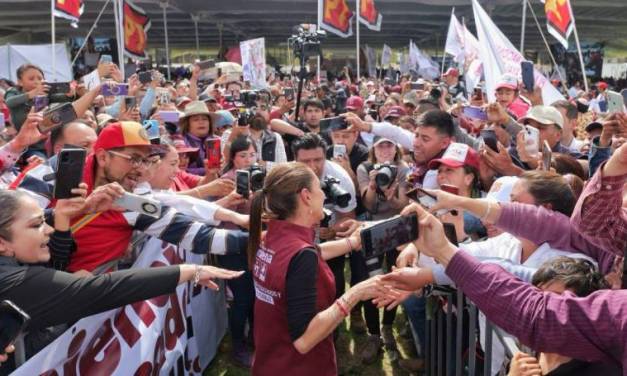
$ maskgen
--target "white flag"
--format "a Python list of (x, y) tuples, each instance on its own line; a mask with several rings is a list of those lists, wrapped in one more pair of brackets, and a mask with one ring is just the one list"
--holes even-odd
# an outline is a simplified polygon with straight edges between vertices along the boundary
[[(476, 0), (472, 0), (475, 22), (480, 44), (479, 54), (483, 64), (483, 69), (485, 78), (487, 95), (490, 101), (495, 101), (495, 86), (501, 75), (508, 73), (520, 78), (521, 74), (520, 62), (525, 60), (521, 54), (498, 28), (479, 4)], [(548, 105), (555, 101), (565, 99), (554, 86), (550, 84), (546, 77), (537, 70), (535, 70), (535, 84), (542, 89), (542, 95), (544, 103)]]
[(434, 79), (440, 76), (439, 68), (435, 62), (433, 62), (429, 56), (425, 54), (410, 40), (409, 55), (409, 69), (417, 69), (418, 74), (428, 79)]
[(376, 78), (376, 51), (372, 48), (367, 45), (365, 47), (365, 56), (366, 54), (368, 73), (370, 78)]
[(392, 51), (390, 47), (385, 44), (384, 43), (383, 47), (381, 59), (381, 64), (382, 68), (389, 66), (392, 60)]
[(407, 54), (401, 52), (399, 55), (399, 69), (401, 73), (401, 74), (405, 74), (409, 73), (409, 58)]
[(445, 46), (445, 52), (453, 56), (455, 62), (461, 63), (464, 59), (464, 38), (463, 27), (455, 16), (452, 11), (448, 30), (447, 35)]

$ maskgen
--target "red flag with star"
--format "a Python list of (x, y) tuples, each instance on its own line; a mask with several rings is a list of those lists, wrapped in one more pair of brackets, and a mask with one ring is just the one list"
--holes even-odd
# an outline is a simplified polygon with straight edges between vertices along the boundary
[(83, 12), (84, 6), (82, 0), (55, 0), (54, 16), (67, 19), (74, 23), (78, 23), (80, 17)]
[(382, 20), (382, 15), (378, 11), (374, 3), (374, 0), (360, 0), (360, 5), (358, 18), (359, 22), (365, 25), (370, 29), (376, 31), (380, 31), (381, 24)]
[(318, 0), (318, 15), (320, 27), (339, 36), (346, 38), (352, 35), (352, 23), (353, 13), (348, 6), (345, 0)]
[(569, 0), (545, 0), (545, 11), (547, 19), (547, 26), (549, 33), (555, 37), (565, 48), (568, 48), (568, 38), (572, 32), (574, 27), (574, 21), (572, 14), (571, 6)]
[(145, 51), (147, 47), (147, 33), (151, 25), (151, 22), (145, 11), (128, 1), (124, 1), (123, 6), (123, 21), (124, 45), (125, 53), (135, 58), (145, 58), (146, 56)]

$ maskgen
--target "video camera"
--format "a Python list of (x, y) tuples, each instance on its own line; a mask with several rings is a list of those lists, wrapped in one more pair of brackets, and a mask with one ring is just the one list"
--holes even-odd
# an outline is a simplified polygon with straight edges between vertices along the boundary
[(254, 117), (255, 117), (256, 113), (255, 109), (253, 108), (240, 108), (240, 111), (238, 117), (238, 126), (246, 126), (251, 124)]
[(340, 182), (337, 178), (330, 176), (325, 176), (321, 182), (321, 188), (325, 195), (325, 204), (331, 204), (336, 205), (342, 208), (347, 207), (350, 201), (350, 193), (341, 188)]
[(293, 35), (288, 40), (288, 45), (293, 51), (295, 56), (306, 60), (307, 58), (322, 55), (322, 52), (320, 46), (322, 40), (326, 38), (326, 32), (321, 30), (317, 30), (316, 25), (301, 24), (293, 28)]

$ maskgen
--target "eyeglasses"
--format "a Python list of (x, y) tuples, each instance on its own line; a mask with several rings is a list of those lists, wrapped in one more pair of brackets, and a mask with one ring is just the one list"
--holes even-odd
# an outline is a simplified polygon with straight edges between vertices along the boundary
[(154, 158), (142, 158), (130, 156), (126, 154), (114, 151), (108, 150), (107, 152), (113, 155), (127, 160), (133, 168), (149, 168), (158, 161)]

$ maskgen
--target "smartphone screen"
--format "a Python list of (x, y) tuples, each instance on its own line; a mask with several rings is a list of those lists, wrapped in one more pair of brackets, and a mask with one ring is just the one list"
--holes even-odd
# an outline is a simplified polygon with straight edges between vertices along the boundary
[(524, 133), (525, 145), (526, 150), (531, 156), (536, 155), (539, 151), (539, 131), (538, 129), (528, 125), (526, 125), (525, 128), (525, 135)]
[(245, 198), (249, 197), (250, 186), (249, 171), (245, 170), (236, 170), (236, 192)]
[(128, 111), (135, 107), (136, 105), (137, 100), (136, 99), (134, 96), (127, 96), (124, 98), (126, 110)]
[(198, 62), (195, 64), (202, 70), (204, 70), (215, 67), (215, 61), (211, 59), (207, 60), (206, 60)]
[(43, 110), (44, 108), (48, 106), (49, 102), (49, 100), (48, 96), (35, 96), (33, 99), (33, 105), (35, 112), (39, 112)]
[(340, 116), (335, 116), (337, 117), (325, 118), (320, 120), (320, 132), (324, 132), (340, 130), (346, 129), (348, 128), (348, 124), (344, 118)]
[(333, 147), (333, 158), (338, 158), (342, 157), (342, 158), (346, 156), (347, 152), (346, 145), (340, 144), (334, 144)]
[(524, 86), (527, 91), (532, 92), (534, 89), (534, 84), (535, 80), (534, 75), (534, 70), (533, 63), (529, 61), (521, 61), (521, 69), (522, 81)]
[(609, 112), (623, 112), (624, 110), (623, 99), (622, 95), (616, 92), (607, 90), (609, 91), (607, 93), (608, 97), (608, 101), (607, 110)]
[(69, 92), (70, 92), (70, 83), (68, 82), (59, 82), (55, 83), (46, 83), (49, 87), (48, 95), (61, 94), (65, 94)]
[(488, 117), (486, 112), (483, 108), (472, 106), (464, 106), (462, 112), (464, 116), (472, 119), (476, 119), (484, 121), (488, 121)]
[(497, 140), (495, 131), (491, 129), (484, 129), (480, 131), (480, 136), (483, 140), (484, 144), (488, 146), (491, 149), (496, 152), (498, 152)]
[(363, 252), (366, 258), (374, 257), (385, 252), (412, 241), (418, 238), (418, 222), (416, 213), (413, 213), (407, 216), (397, 216), (387, 220), (377, 223), (370, 227), (362, 230), (361, 235)]
[(107, 63), (112, 63), (112, 57), (113, 56), (104, 54), (100, 56), (100, 63), (106, 64)]
[(0, 354), (4, 354), (6, 347), (14, 343), (14, 342), (26, 325), (30, 319), (28, 315), (13, 303), (9, 300), (0, 301)]
[(220, 168), (221, 156), (221, 138), (210, 138), (205, 141), (206, 143), (207, 167), (211, 169), (216, 169)]
[(410, 89), (413, 90), (424, 90), (424, 84), (422, 83), (412, 82), (410, 85)]
[(38, 128), (41, 133), (49, 132), (54, 129), (72, 121), (76, 119), (77, 115), (71, 103), (65, 103), (57, 107), (52, 110), (45, 112), (43, 116), (44, 116), (43, 121), (39, 124)]
[(545, 171), (549, 171), (551, 166), (552, 156), (552, 150), (550, 146), (546, 140), (543, 142), (542, 155), (542, 169)]

